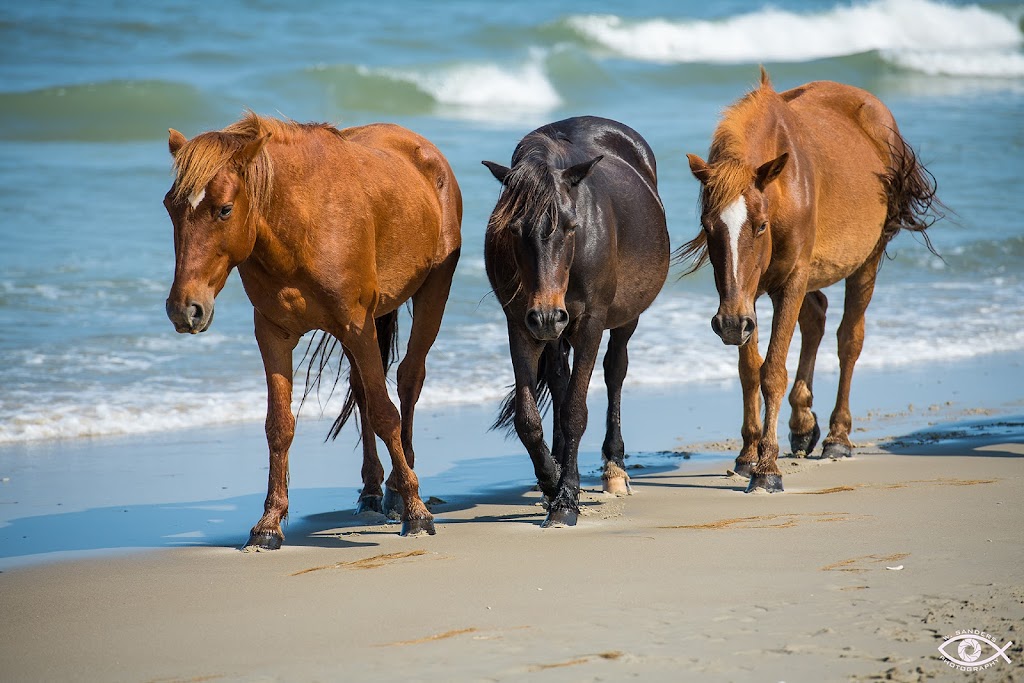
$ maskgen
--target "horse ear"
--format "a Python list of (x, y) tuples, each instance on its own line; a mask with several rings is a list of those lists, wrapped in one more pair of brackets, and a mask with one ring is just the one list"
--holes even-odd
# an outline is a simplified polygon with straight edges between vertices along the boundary
[(484, 160), (481, 163), (486, 166), (497, 180), (503, 184), (505, 184), (507, 177), (511, 171), (511, 169), (502, 165), (489, 161)]
[(262, 150), (272, 135), (270, 131), (263, 135), (247, 143), (232, 156), (232, 161), (240, 168), (246, 167)]
[(173, 128), (169, 130), (169, 140), (168, 142), (169, 150), (172, 156), (176, 156), (178, 152), (185, 144), (187, 140), (183, 134)]
[(692, 154), (687, 154), (688, 159), (691, 172), (697, 180), (704, 184), (708, 182), (710, 175), (710, 168), (706, 162), (699, 156)]
[(771, 182), (775, 180), (784, 168), (788, 159), (788, 153), (785, 152), (776, 158), (761, 165), (755, 172), (755, 185), (759, 191), (763, 191)]
[(577, 164), (562, 171), (562, 177), (567, 182), (570, 187), (575, 187), (587, 177), (595, 165), (604, 158), (602, 154), (588, 161)]

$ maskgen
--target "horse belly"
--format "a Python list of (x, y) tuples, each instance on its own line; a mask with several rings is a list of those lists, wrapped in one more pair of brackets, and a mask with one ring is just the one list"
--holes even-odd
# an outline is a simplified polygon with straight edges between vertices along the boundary
[(664, 286), (668, 272), (670, 251), (667, 228), (645, 236), (640, 243), (641, 248), (634, 251), (623, 250), (620, 243), (618, 275), (615, 296), (608, 312), (607, 329), (613, 329), (633, 321), (651, 305)]
[[(817, 136), (820, 154), (815, 165), (818, 171), (816, 199), (816, 231), (809, 285), (811, 291), (825, 287), (848, 277), (875, 254), (880, 241), (887, 212), (885, 189), (879, 177), (886, 171), (873, 144), (859, 129), (852, 129), (848, 136), (837, 136), (834, 129), (828, 134)], [(836, 147), (836, 139), (826, 140), (830, 136), (834, 138), (841, 137), (845, 141), (842, 147)]]

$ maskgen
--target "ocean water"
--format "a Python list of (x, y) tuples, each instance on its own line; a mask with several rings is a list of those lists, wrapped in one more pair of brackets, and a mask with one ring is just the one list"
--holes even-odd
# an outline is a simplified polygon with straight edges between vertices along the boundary
[[(687, 169), (685, 152), (705, 153), (720, 111), (757, 83), (758, 64), (766, 64), (779, 90), (822, 78), (864, 86), (890, 105), (905, 135), (937, 178), (941, 198), (956, 214), (928, 231), (943, 260), (906, 234), (891, 245), (868, 316), (868, 335), (859, 367), (905, 368), (1024, 350), (1024, 221), (1018, 208), (1024, 170), (1024, 5), (916, 0), (725, 2), (678, 1), (570, 3), (529, 0), (505, 4), (470, 2), (305, 3), (301, 10), (266, 0), (230, 0), (221, 3), (54, 0), (0, 5), (0, 444), (200, 428), (217, 423), (263, 419), (266, 393), (248, 303), (236, 274), (218, 299), (216, 322), (203, 336), (178, 336), (165, 316), (163, 303), (173, 275), (172, 228), (160, 202), (171, 181), (166, 132), (170, 126), (190, 136), (229, 125), (248, 107), (262, 114), (343, 125), (395, 121), (433, 139), (453, 165), (465, 198), (464, 249), (441, 334), (430, 356), (423, 404), (497, 404), (512, 379), (502, 314), (487, 285), (482, 256), (483, 233), (499, 187), (479, 160), (507, 162), (518, 139), (541, 123), (591, 113), (620, 120), (642, 133), (654, 148), (674, 248), (695, 235), (697, 184)], [(718, 302), (708, 270), (670, 283), (641, 323), (631, 346), (628, 387), (719, 382), (735, 377), (735, 349), (723, 346), (709, 327)], [(837, 373), (834, 334), (841, 309), (842, 288), (836, 286), (818, 372)], [(323, 392), (302, 406), (303, 418), (332, 417), (338, 401)], [(762, 325), (771, 306), (761, 301)]]

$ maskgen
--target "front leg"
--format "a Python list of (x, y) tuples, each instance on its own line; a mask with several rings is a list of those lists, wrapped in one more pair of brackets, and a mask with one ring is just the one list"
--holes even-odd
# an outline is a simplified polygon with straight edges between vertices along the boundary
[(750, 477), (758, 459), (758, 446), (763, 430), (760, 411), (761, 403), (760, 386), (760, 377), (763, 360), (759, 353), (758, 340), (758, 331), (756, 326), (747, 343), (739, 347), (739, 360), (738, 365), (743, 401), (742, 447), (734, 465), (734, 471), (743, 476)]
[(603, 321), (588, 315), (581, 319), (570, 341), (574, 349), (573, 366), (565, 399), (560, 416), (565, 460), (561, 472), (557, 494), (551, 501), (548, 515), (541, 527), (572, 526), (576, 524), (579, 512), (579, 487), (578, 450), (581, 438), (587, 426), (588, 412), (586, 401), (589, 385), (599, 352), (603, 329)]
[(276, 550), (281, 547), (284, 537), (280, 524), (288, 511), (288, 462), (289, 450), (294, 435), (295, 419), (291, 411), (292, 389), (292, 352), (299, 339), (265, 318), (260, 312), (255, 311), (255, 333), (264, 364), (268, 389), (268, 407), (265, 428), (269, 448), (270, 468), (268, 479), (268, 489), (263, 516), (252, 529), (244, 551)]
[(774, 313), (771, 339), (761, 370), (761, 387), (765, 405), (763, 432), (758, 447), (758, 460), (753, 469), (747, 492), (761, 488), (771, 492), (783, 491), (782, 475), (777, 466), (779, 448), (777, 438), (777, 425), (781, 404), (788, 382), (786, 360), (804, 297), (806, 278), (796, 278), (796, 283), (791, 279), (790, 283), (783, 291), (772, 295)]
[[(526, 449), (532, 461), (539, 487), (549, 501), (556, 494), (559, 475), (559, 467), (547, 445), (544, 438), (542, 419), (537, 404), (536, 390), (540, 359), (544, 345), (526, 337), (526, 332), (510, 324), (509, 329), (510, 350), (515, 379), (514, 399), (514, 425), (520, 440)], [(555, 406), (556, 413), (559, 406)]]

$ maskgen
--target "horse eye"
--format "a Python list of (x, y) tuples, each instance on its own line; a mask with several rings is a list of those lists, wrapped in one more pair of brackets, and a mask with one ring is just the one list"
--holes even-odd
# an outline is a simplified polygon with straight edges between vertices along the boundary
[(766, 230), (768, 226), (768, 222), (762, 222), (758, 228), (756, 232), (757, 236), (763, 234)]
[(227, 204), (222, 206), (219, 212), (219, 218), (224, 219), (228, 218), (232, 214), (233, 204)]

